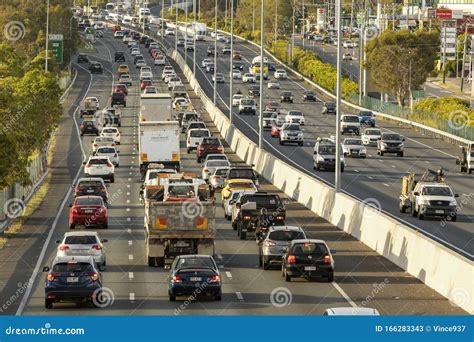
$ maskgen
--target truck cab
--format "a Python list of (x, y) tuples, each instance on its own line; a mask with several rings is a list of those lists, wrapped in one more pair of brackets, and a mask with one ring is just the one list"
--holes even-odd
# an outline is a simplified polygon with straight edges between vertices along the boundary
[(450, 187), (445, 183), (425, 182), (418, 182), (416, 185), (412, 194), (412, 201), (414, 205), (412, 212), (413, 216), (417, 216), (421, 221), (426, 216), (449, 217), (451, 221), (456, 221), (457, 215), (457, 202), (455, 198), (459, 196), (453, 193)]
[(465, 172), (471, 174), (474, 168), (474, 143), (470, 143), (467, 147), (465, 146), (461, 146), (461, 156), (456, 160), (456, 164), (460, 166), (460, 171), (461, 173)]

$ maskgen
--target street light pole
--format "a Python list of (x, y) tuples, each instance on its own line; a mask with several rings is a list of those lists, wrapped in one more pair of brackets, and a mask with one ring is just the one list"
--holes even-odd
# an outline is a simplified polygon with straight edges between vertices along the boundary
[(278, 33), (278, 1), (275, 1), (275, 26), (274, 41), (276, 45)]
[(164, 0), (162, 0), (161, 15), (161, 35), (163, 42), (164, 40), (164, 12), (165, 14), (164, 5)]
[[(464, 75), (465, 69), (464, 71), (465, 65), (465, 59), (466, 55), (467, 45), (468, 27), (470, 25), (466, 23), (465, 32), (465, 34), (463, 48), (462, 64), (461, 71), (461, 82), (460, 89), (462, 93), (464, 86)], [(471, 87), (473, 87), (472, 85), (471, 83)]]
[(45, 72), (48, 72), (48, 64), (49, 46), (49, 0), (47, 0), (47, 4), (46, 13), (47, 16), (46, 21), (46, 40), (45, 59)]
[(176, 13), (175, 28), (175, 46), (176, 54), (178, 51), (178, 18), (178, 1), (180, 0), (176, 0), (175, 15)]
[(187, 63), (187, 56), (188, 30), (187, 32), (188, 26), (188, 4), (187, 0), (186, 0), (185, 5), (185, 32), (184, 30), (185, 38), (184, 52), (185, 66)]
[(232, 125), (233, 119), (233, 109), (232, 105), (233, 99), (232, 101), (233, 93), (233, 63), (234, 43), (233, 45), (234, 40), (234, 36), (233, 32), (234, 26), (234, 0), (230, 0), (231, 2), (230, 14), (231, 18), (231, 22), (230, 33), (231, 33), (230, 42), (231, 51), (230, 58), (230, 85), (229, 90), (230, 94), (229, 99), (230, 99), (229, 108), (229, 116), (230, 122)]
[(337, 39), (338, 43), (337, 48), (337, 74), (336, 97), (336, 152), (335, 175), (335, 191), (336, 193), (340, 192), (341, 184), (341, 132), (340, 127), (341, 109), (341, 91), (342, 75), (341, 71), (342, 65), (342, 32), (341, 28), (342, 22), (341, 0), (336, 0), (335, 9), (336, 22), (337, 32)]
[(214, 42), (214, 80), (213, 84), (214, 88), (213, 95), (213, 101), (214, 105), (216, 105), (217, 97), (216, 80), (217, 60), (217, 17), (218, 11), (217, 9), (218, 5), (217, 0), (216, 0), (215, 5), (215, 15)]
[(263, 94), (264, 88), (263, 84), (264, 84), (263, 80), (264, 74), (263, 70), (264, 60), (264, 4), (265, 0), (261, 0), (261, 28), (260, 51), (260, 87), (259, 110), (259, 148), (262, 149), (263, 147)]
[(193, 30), (193, 72), (194, 76), (196, 76), (196, 39), (197, 35), (196, 30), (196, 6), (196, 0), (193, 0), (193, 22), (192, 24)]
[(303, 49), (305, 46), (305, 38), (304, 40), (305, 34), (304, 36), (305, 30), (305, 4), (304, 0), (303, 0), (302, 5), (302, 36), (301, 34), (302, 39), (302, 43)]
[(291, 60), (293, 63), (294, 54), (295, 36), (295, 9), (296, 3), (294, 0), (293, 4), (293, 8), (292, 23), (292, 41), (291, 46), (292, 44), (291, 51)]
[(255, 32), (255, 0), (253, 0), (252, 3), (252, 33)]

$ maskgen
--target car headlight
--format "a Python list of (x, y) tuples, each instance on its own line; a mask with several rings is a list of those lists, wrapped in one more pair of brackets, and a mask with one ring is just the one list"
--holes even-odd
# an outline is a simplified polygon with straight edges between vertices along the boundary
[(360, 153), (364, 154), (368, 153), (367, 152), (366, 148), (362, 148), (361, 150), (360, 148)]
[(383, 142), (380, 144), (385, 147), (387, 146), (387, 143)]
[(323, 157), (319, 156), (318, 155), (317, 159), (322, 162), (326, 161), (325, 160)]
[(303, 137), (303, 133), (299, 133), (298, 136), (298, 137), (302, 138)]
[(451, 206), (457, 206), (457, 201), (455, 200), (451, 200), (449, 204)]
[(430, 205), (429, 200), (425, 199), (421, 199), (420, 202), (421, 205), (429, 205), (429, 203)]

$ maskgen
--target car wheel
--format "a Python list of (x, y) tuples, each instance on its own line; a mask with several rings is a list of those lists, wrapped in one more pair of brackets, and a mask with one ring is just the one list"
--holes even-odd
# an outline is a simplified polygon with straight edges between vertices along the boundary
[(344, 165), (341, 165), (341, 173), (344, 172)]
[(148, 266), (153, 267), (155, 266), (156, 258), (154, 257), (149, 257), (147, 258), (148, 264)]
[(262, 267), (263, 265), (263, 263), (262, 259), (263, 259), (261, 254), (259, 252), (259, 266)]
[(418, 219), (420, 220), (424, 220), (424, 214), (422, 214), (418, 211), (417, 215), (418, 213)]
[(222, 299), (222, 295), (220, 294), (216, 296), (213, 298), (217, 301), (221, 301)]
[(187, 149), (187, 153), (189, 154), (190, 153), (190, 149), (188, 147)]
[(104, 229), (108, 229), (108, 222), (107, 222), (103, 224), (102, 227)]
[(156, 261), (157, 267), (164, 267), (165, 265), (165, 258), (163, 257), (156, 257)]
[(264, 258), (262, 264), (263, 265), (263, 269), (266, 270), (268, 270), (270, 266), (269, 262), (266, 262)]
[(414, 216), (415, 218), (418, 214), (417, 212), (414, 204), (412, 204), (411, 209), (413, 218)]
[(299, 146), (303, 146), (303, 142), (301, 142), (300, 141)]
[(111, 183), (114, 183), (115, 179), (113, 175), (110, 180)]
[(457, 215), (453, 215), (455, 216), (449, 216), (451, 217), (450, 220), (450, 221), (455, 222), (457, 221)]
[(379, 154), (381, 155), (379, 156), (381, 156), (385, 155), (384, 154), (383, 150), (382, 152), (381, 150)]
[(404, 152), (399, 152), (398, 155), (399, 157), (403, 157), (404, 156)]
[(75, 229), (75, 224), (74, 223), (70, 223), (69, 228), (71, 229)]
[(332, 273), (330, 273), (327, 278), (328, 282), (333, 282), (334, 280), (334, 274)]
[(279, 145), (283, 145), (283, 143), (281, 139), (279, 139)]
[(240, 233), (240, 240), (246, 240), (246, 235), (247, 235), (246, 233), (248, 232), (244, 231), (241, 230)]
[(285, 267), (284, 272), (284, 277), (286, 282), (291, 282), (291, 276), (288, 275)]
[(176, 296), (175, 296), (171, 294), (169, 294), (169, 301), (176, 301)]
[(53, 307), (53, 301), (49, 299), (46, 299), (45, 297), (45, 309), (52, 309)]
[(315, 167), (316, 170), (319, 171), (321, 170), (321, 167), (319, 163), (317, 163)]

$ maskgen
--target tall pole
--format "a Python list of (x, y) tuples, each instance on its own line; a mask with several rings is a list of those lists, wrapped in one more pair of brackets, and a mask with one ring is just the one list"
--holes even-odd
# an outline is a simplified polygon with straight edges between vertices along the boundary
[(227, 27), (227, 23), (228, 9), (228, 0), (225, 0), (225, 14), (224, 23), (224, 27)]
[(252, 33), (255, 32), (255, 0), (253, 0), (252, 3)]
[(198, 3), (198, 19), (200, 22), (201, 18), (201, 0), (199, 0)]
[(305, 41), (304, 37), (305, 29), (305, 4), (304, 0), (303, 0), (302, 5), (302, 36), (301, 34), (302, 39), (302, 43), (303, 49), (305, 46)]
[(447, 28), (446, 21), (443, 21), (444, 25), (441, 27), (444, 27), (443, 42), (444, 43), (443, 50), (443, 70), (442, 68), (443, 76), (443, 84), (445, 84), (446, 74), (446, 46)]
[[(462, 93), (464, 86), (464, 85), (465, 61), (467, 46), (468, 27), (469, 26), (466, 22), (465, 33), (463, 48), (462, 64), (461, 71), (461, 82), (460, 89)], [(472, 87), (473, 87), (472, 83), (471, 86)]]
[(196, 42), (197, 34), (196, 29), (197, 31), (196, 22), (197, 22), (196, 17), (196, 0), (193, 0), (193, 19), (194, 19), (192, 24), (194, 37), (193, 38), (193, 74), (196, 75)]
[(231, 9), (230, 7), (231, 14), (230, 12), (231, 21), (230, 34), (231, 32), (230, 43), (231, 52), (230, 57), (230, 81), (229, 94), (230, 92), (229, 101), (230, 99), (229, 108), (229, 116), (230, 122), (232, 125), (233, 119), (233, 109), (232, 105), (233, 89), (233, 63), (234, 43), (233, 45), (234, 37), (233, 31), (234, 27), (234, 0), (231, 0)]
[(47, 0), (47, 4), (46, 13), (47, 16), (46, 21), (46, 40), (45, 59), (45, 72), (48, 72), (48, 65), (49, 47), (49, 0)]
[(342, 21), (341, 0), (336, 0), (335, 9), (337, 36), (338, 45), (337, 46), (337, 75), (336, 98), (336, 152), (335, 175), (335, 189), (336, 193), (340, 192), (341, 184), (341, 132), (340, 127), (341, 109), (341, 90), (342, 76), (341, 72), (342, 64), (342, 32), (341, 27)]
[(295, 37), (295, 8), (296, 4), (297, 3), (293, 2), (293, 6), (292, 23), (292, 41), (291, 46), (292, 44), (291, 51), (291, 61), (293, 62), (294, 55)]
[(164, 15), (165, 17), (164, 12), (165, 14), (164, 5), (164, 0), (162, 0), (162, 4), (161, 11), (162, 12), (161, 17), (161, 35), (163, 41), (164, 39)]
[(275, 1), (275, 26), (274, 41), (276, 45), (278, 34), (278, 1)]
[(351, 9), (350, 26), (350, 30), (349, 35), (350, 33), (350, 39), (352, 40), (353, 21), (354, 11), (354, 0), (352, 0), (351, 5)]
[(259, 110), (259, 148), (262, 149), (263, 147), (263, 109), (264, 111), (263, 104), (263, 94), (264, 88), (263, 84), (264, 72), (263, 73), (264, 67), (264, 4), (265, 0), (261, 0), (261, 18), (260, 22), (261, 26), (260, 49), (260, 87)]
[(213, 101), (214, 105), (216, 105), (217, 95), (216, 79), (217, 61), (217, 11), (218, 4), (216, 0), (215, 5), (215, 15), (214, 42), (214, 78), (213, 87), (214, 85), (213, 94)]
[(180, 0), (176, 0), (175, 15), (176, 16), (175, 23), (175, 46), (176, 54), (178, 51), (178, 1)]
[(185, 62), (185, 66), (187, 63), (187, 54), (188, 36), (188, 4), (186, 0), (185, 5), (185, 32), (184, 30), (185, 37), (184, 56)]
[(363, 92), (364, 96), (367, 96), (367, 69), (365, 65), (366, 63), (367, 55), (366, 51), (367, 37), (367, 27), (364, 27), (364, 33), (363, 31), (364, 39), (364, 44), (363, 55), (364, 59), (363, 72)]

